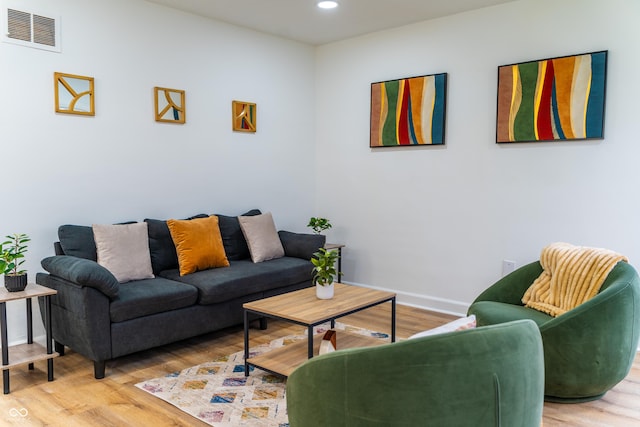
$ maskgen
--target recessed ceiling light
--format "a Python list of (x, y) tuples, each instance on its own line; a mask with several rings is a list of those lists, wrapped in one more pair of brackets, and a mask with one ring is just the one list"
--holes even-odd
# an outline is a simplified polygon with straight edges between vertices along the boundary
[(317, 2), (317, 4), (318, 7), (324, 9), (332, 9), (337, 7), (338, 6), (338, 2), (334, 1), (321, 1)]

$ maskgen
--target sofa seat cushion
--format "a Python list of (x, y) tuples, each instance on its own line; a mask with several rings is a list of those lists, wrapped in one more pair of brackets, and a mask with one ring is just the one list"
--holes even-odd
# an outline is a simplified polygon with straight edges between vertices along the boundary
[(472, 304), (469, 310), (469, 314), (476, 316), (478, 326), (482, 326), (509, 322), (516, 320), (529, 319), (534, 321), (540, 327), (554, 318), (539, 311), (519, 305), (490, 301), (480, 301)]
[(198, 296), (198, 291), (195, 287), (182, 283), (157, 277), (153, 279), (146, 279), (120, 284), (118, 296), (110, 303), (110, 313), (111, 321), (115, 323), (190, 306), (196, 303)]
[(159, 276), (195, 286), (199, 291), (199, 304), (205, 305), (224, 302), (232, 299), (263, 292), (307, 281), (311, 286), (312, 272), (312, 265), (310, 261), (291, 257), (284, 257), (266, 261), (259, 263), (254, 263), (250, 260), (244, 260), (230, 261), (230, 267), (200, 271), (186, 276), (180, 276), (177, 269), (162, 271)]

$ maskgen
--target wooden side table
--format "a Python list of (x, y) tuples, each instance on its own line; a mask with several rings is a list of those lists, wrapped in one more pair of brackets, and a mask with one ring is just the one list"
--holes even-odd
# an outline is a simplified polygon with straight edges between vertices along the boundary
[[(346, 246), (347, 245), (342, 244), (332, 243), (326, 243), (324, 248), (327, 250), (333, 250), (337, 249), (338, 251), (339, 258), (338, 259), (338, 272), (341, 273), (342, 271), (341, 267), (342, 263), (342, 248)], [(338, 274), (338, 278), (337, 282), (341, 284), (341, 278), (342, 274)]]
[[(47, 360), (48, 381), (53, 381), (53, 358), (58, 356), (58, 353), (54, 352), (52, 347), (51, 306), (50, 295), (55, 295), (58, 291), (33, 283), (29, 283), (23, 292), (9, 292), (4, 287), (0, 287), (0, 330), (2, 350), (2, 366), (4, 394), (10, 393), (9, 369), (26, 363), (31, 371), (34, 367), (33, 362), (41, 360)], [(25, 299), (26, 304), (27, 326), (27, 343), (9, 347), (8, 342), (6, 302)], [(33, 342), (32, 298), (44, 296), (45, 312), (46, 348), (39, 344)]]

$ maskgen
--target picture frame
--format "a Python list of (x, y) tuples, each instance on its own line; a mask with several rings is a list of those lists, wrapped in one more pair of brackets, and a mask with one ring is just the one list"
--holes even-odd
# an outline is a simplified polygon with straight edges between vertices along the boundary
[(80, 115), (95, 116), (95, 91), (94, 78), (72, 74), (58, 72), (54, 72), (54, 86), (55, 112), (59, 113)]
[(257, 105), (254, 103), (233, 100), (232, 103), (232, 127), (233, 131), (255, 133), (257, 129)]
[(155, 120), (158, 122), (162, 122), (180, 124), (186, 123), (186, 95), (184, 90), (173, 89), (161, 87), (154, 87)]
[(571, 55), (499, 66), (498, 75), (496, 127), (496, 144), (508, 143), (604, 139), (605, 106), (608, 50), (575, 55)]
[(371, 83), (370, 128), (370, 148), (424, 146), (445, 145), (447, 73), (425, 75)]

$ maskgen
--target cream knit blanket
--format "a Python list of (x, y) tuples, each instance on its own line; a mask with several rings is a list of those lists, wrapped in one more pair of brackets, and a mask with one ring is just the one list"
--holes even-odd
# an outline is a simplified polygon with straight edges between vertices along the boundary
[(629, 262), (625, 256), (606, 249), (575, 246), (567, 243), (553, 243), (542, 249), (540, 260), (543, 270), (542, 274), (537, 278), (524, 294), (522, 301), (526, 306), (546, 313), (556, 317), (578, 306), (596, 295), (609, 273), (619, 261)]

